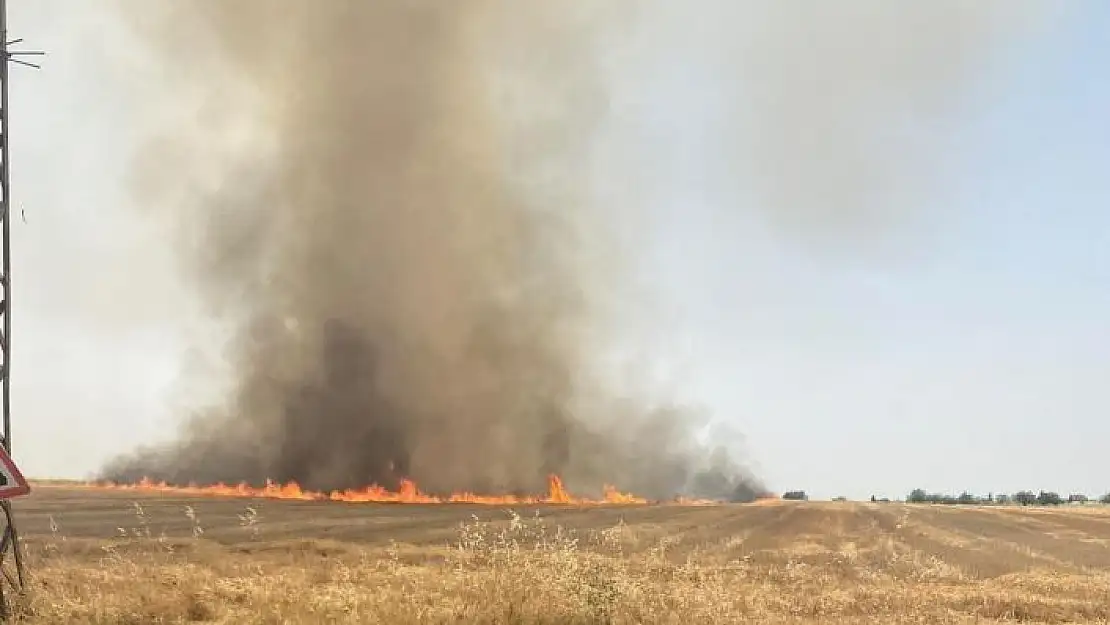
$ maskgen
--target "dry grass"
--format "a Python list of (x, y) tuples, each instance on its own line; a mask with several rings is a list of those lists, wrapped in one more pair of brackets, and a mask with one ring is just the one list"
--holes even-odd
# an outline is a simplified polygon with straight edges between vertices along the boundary
[[(169, 537), (140, 503), (132, 504), (129, 527), (119, 527), (112, 539), (66, 537), (64, 515), (51, 515), (50, 532), (28, 538), (26, 547), (33, 574), (31, 590), (18, 606), (18, 617), (33, 623), (384, 623), (504, 623), (838, 623), (1107, 622), (1110, 618), (1110, 568), (1061, 571), (1060, 567), (1026, 568), (988, 578), (930, 552), (922, 541), (943, 539), (967, 552), (975, 546), (927, 524), (941, 513), (842, 505), (809, 506), (803, 515), (784, 507), (765, 527), (672, 531), (658, 524), (625, 525), (574, 532), (543, 518), (509, 516), (502, 522), (471, 520), (458, 526), (454, 539), (443, 544), (362, 544), (314, 539), (269, 539), (266, 521), (244, 504), (238, 517), (240, 539), (220, 542), (205, 537), (202, 501), (177, 508), (185, 522)], [(776, 530), (789, 535), (789, 541), (765, 542)], [(1017, 557), (984, 550), (979, 557)]]

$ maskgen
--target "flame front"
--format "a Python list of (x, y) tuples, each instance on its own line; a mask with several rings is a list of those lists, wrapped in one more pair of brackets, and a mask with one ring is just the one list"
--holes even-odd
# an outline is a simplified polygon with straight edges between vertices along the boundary
[(205, 486), (192, 485), (178, 486), (145, 478), (136, 483), (126, 484), (103, 482), (85, 484), (86, 488), (151, 493), (243, 498), (260, 498), (286, 500), (327, 501), (361, 503), (435, 504), (454, 503), (501, 505), (527, 505), (550, 504), (577, 505), (632, 505), (649, 503), (647, 499), (623, 492), (612, 486), (604, 486), (602, 499), (595, 499), (573, 496), (565, 487), (559, 476), (551, 475), (548, 479), (548, 492), (545, 496), (521, 497), (510, 495), (482, 495), (466, 492), (458, 492), (442, 497), (421, 492), (415, 482), (403, 479), (395, 492), (376, 485), (358, 489), (326, 492), (306, 490), (295, 482), (280, 484), (269, 481), (262, 487), (253, 487), (245, 483), (231, 486), (221, 483)]

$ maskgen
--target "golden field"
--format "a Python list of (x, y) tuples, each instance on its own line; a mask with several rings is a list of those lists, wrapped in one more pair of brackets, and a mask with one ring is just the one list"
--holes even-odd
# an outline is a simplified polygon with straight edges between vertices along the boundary
[(706, 507), (651, 506), (502, 508), (492, 506), (355, 504), (151, 496), (86, 491), (65, 486), (38, 486), (33, 495), (15, 503), (32, 576), (29, 593), (16, 605), (17, 617), (31, 623), (489, 623), (798, 623), (1110, 623), (1110, 508), (1099, 506), (1034, 509), (855, 503), (771, 503)]

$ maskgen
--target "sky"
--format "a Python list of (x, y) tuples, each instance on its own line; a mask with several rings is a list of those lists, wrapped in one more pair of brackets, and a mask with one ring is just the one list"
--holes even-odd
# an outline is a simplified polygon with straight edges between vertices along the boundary
[[(1005, 39), (973, 74), (957, 112), (945, 115), (945, 127), (910, 128), (935, 140), (925, 156), (942, 165), (908, 215), (887, 228), (869, 223), (836, 231), (824, 247), (769, 217), (767, 186), (747, 168), (730, 166), (757, 137), (733, 119), (743, 116), (744, 74), (726, 48), (691, 44), (692, 21), (663, 9), (648, 17), (638, 49), (657, 52), (640, 72), (614, 73), (611, 123), (599, 141), (614, 182), (602, 191), (641, 210), (646, 224), (637, 274), (656, 296), (655, 314), (629, 322), (628, 343), (660, 355), (657, 383), (743, 435), (745, 460), (774, 490), (804, 489), (815, 497), (903, 496), (914, 488), (957, 493), (1047, 489), (1098, 494), (1110, 491), (1110, 418), (1110, 184), (1104, 167), (1110, 157), (1110, 84), (1097, 71), (1110, 60), (1110, 6), (1092, 1), (1072, 3), (1069, 15), (1052, 17), (1032, 35)], [(13, 222), (13, 437), (15, 459), (29, 476), (85, 477), (118, 452), (168, 436), (189, 390), (175, 384), (202, 325), (189, 292), (182, 286), (166, 236), (129, 196), (130, 157), (144, 134), (166, 115), (153, 84), (175, 70), (150, 66), (110, 12), (79, 0), (12, 0), (9, 9), (12, 34), (47, 52), (42, 72), (14, 67), (11, 96), (13, 197), (27, 219)]]

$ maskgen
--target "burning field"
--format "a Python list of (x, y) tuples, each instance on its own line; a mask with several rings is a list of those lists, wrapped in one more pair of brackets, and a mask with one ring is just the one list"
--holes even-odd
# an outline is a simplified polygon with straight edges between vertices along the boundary
[[(612, 61), (625, 52), (638, 3), (441, 1), (303, 3), (295, 0), (196, 0), (188, 5), (157, 0), (126, 5), (137, 56), (157, 66), (189, 69), (152, 79), (148, 105), (163, 123), (144, 131), (133, 166), (132, 195), (175, 252), (187, 290), (195, 295), (197, 327), (180, 373), (180, 429), (106, 463), (99, 478), (118, 484), (208, 485), (229, 494), (352, 500), (509, 502), (587, 500), (627, 503), (684, 498), (748, 502), (765, 490), (737, 439), (721, 432), (736, 414), (711, 415), (649, 375), (658, 363), (650, 341), (619, 338), (628, 326), (653, 327), (656, 293), (635, 291), (650, 211), (611, 200), (613, 187), (637, 187), (639, 171), (607, 187), (599, 144), (614, 117)], [(879, 152), (890, 143), (871, 124), (890, 110), (942, 116), (993, 39), (1015, 31), (1005, 12), (951, 6), (908, 19), (897, 11), (825, 12), (821, 20), (799, 20), (794, 9), (755, 11), (752, 18), (703, 21), (760, 27), (743, 35), (759, 54), (738, 53), (721, 40), (722, 71), (740, 71), (769, 95), (747, 103), (753, 126), (740, 133), (723, 115), (715, 135), (753, 149), (748, 183), (776, 231), (808, 239), (820, 231), (857, 244), (854, 231), (871, 232), (905, 206), (936, 160), (927, 143)], [(853, 41), (854, 28), (890, 62), (877, 68)], [(797, 52), (782, 42), (811, 41)], [(906, 38), (888, 36), (911, 23)]]
[[(603, 497), (596, 499), (576, 496), (567, 491), (559, 477), (553, 475), (548, 477), (548, 493), (540, 496), (486, 495), (458, 492), (441, 497), (421, 492), (415, 483), (409, 480), (402, 480), (399, 490), (392, 491), (380, 486), (371, 486), (361, 489), (334, 490), (329, 492), (306, 490), (295, 482), (280, 485), (269, 481), (264, 487), (253, 487), (245, 483), (230, 486), (225, 484), (176, 486), (147, 479), (128, 484), (119, 484), (111, 482), (93, 482), (80, 486), (89, 490), (133, 492), (139, 494), (154, 494), (311, 501), (325, 501), (355, 503), (397, 503), (420, 504), (461, 503), (484, 505), (529, 505), (550, 504), (573, 505), (598, 505), (647, 504), (647, 499), (622, 492), (611, 486), (604, 486)], [(716, 503), (711, 500), (679, 500), (686, 503)]]
[[(143, 214), (173, 248), (195, 307), (177, 389), (179, 429), (110, 460), (90, 484), (40, 484), (15, 507), (33, 578), (18, 615), (32, 623), (479, 623), (494, 625), (737, 623), (1110, 623), (1110, 513), (1099, 507), (1045, 510), (786, 501), (769, 497), (738, 441), (716, 428), (738, 415), (705, 415), (696, 402), (655, 379), (652, 342), (618, 340), (630, 325), (653, 326), (650, 298), (633, 292), (647, 212), (608, 200), (596, 146), (613, 108), (608, 64), (624, 58), (623, 35), (644, 3), (454, 1), (153, 0), (118, 4), (135, 37), (133, 55), (160, 69), (147, 94), (161, 124), (145, 131), (129, 183)], [(732, 32), (761, 24), (722, 66), (759, 82), (746, 134), (727, 127), (703, 133), (751, 147), (722, 149), (718, 163), (751, 162), (751, 176), (724, 175), (757, 195), (769, 228), (801, 240), (858, 240), (913, 201), (933, 155), (927, 146), (891, 146), (871, 120), (944, 110), (994, 20), (983, 10), (967, 10), (962, 20), (933, 8), (910, 22), (894, 13), (822, 13), (817, 21), (777, 7), (750, 19), (694, 19)], [(804, 41), (805, 63), (782, 42)], [(721, 125), (743, 117), (722, 106)], [(731, 300), (760, 313), (758, 300)]]
[[(401, 480), (400, 488), (394, 491), (375, 485), (359, 489), (332, 490), (328, 492), (307, 490), (295, 482), (283, 484), (268, 482), (263, 486), (255, 487), (246, 483), (178, 486), (145, 478), (133, 483), (117, 483), (108, 481), (72, 483), (69, 487), (91, 491), (133, 493), (140, 495), (160, 495), (328, 502), (419, 504), (467, 504), (493, 506), (520, 505), (529, 506), (542, 505), (584, 506), (670, 504), (687, 506), (724, 504), (724, 500), (678, 496), (667, 500), (652, 500), (629, 493), (625, 493), (608, 484), (602, 488), (602, 497), (596, 498), (575, 495), (568, 491), (559, 477), (551, 474), (548, 478), (548, 492), (543, 495), (498, 495), (457, 492), (442, 496), (425, 493), (411, 480)], [(778, 496), (767, 492), (753, 493), (753, 503), (777, 501)]]

